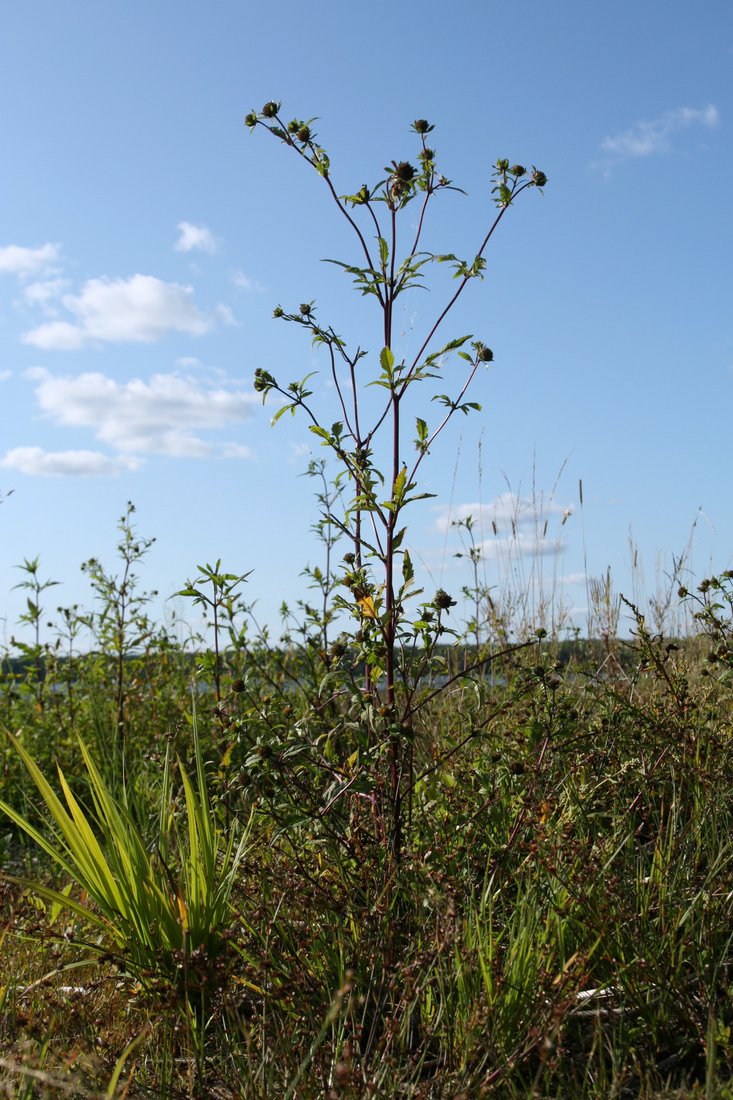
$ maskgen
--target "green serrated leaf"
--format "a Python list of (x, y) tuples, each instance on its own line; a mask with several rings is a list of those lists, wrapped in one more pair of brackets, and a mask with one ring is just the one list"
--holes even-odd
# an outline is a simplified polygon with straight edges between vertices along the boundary
[(395, 358), (390, 348), (384, 347), (380, 353), (380, 364), (384, 373), (391, 377), (393, 373)]
[(393, 487), (393, 500), (397, 505), (401, 504), (405, 493), (407, 474), (407, 468), (405, 465), (395, 479)]
[(274, 415), (271, 420), (271, 426), (274, 426), (277, 422), (285, 413), (289, 411), (294, 414), (295, 405), (284, 405)]

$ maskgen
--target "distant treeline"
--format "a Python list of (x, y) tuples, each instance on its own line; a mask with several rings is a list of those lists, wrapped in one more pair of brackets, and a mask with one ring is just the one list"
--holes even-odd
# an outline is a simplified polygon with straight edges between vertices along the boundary
[[(564, 669), (574, 664), (600, 666), (611, 658), (618, 668), (630, 668), (633, 663), (633, 645), (617, 640), (611, 645), (596, 639), (578, 638), (537, 642), (521, 648), (529, 648), (535, 644), (544, 656), (550, 650), (559, 667)], [(49, 674), (62, 679), (68, 678), (69, 666), (75, 666), (80, 673), (84, 667), (94, 663), (118, 660), (113, 655), (90, 651), (70, 657), (55, 654), (50, 657), (7, 654), (0, 659), (0, 680), (16, 680), (32, 678), (45, 680)], [(490, 669), (492, 664), (511, 659), (511, 647), (502, 649), (462, 644), (437, 646), (434, 655), (445, 660), (445, 672), (452, 674), (475, 667)], [(256, 651), (224, 650), (219, 654), (222, 674), (240, 675), (246, 671), (255, 672), (263, 654)], [(161, 661), (170, 661), (171, 652), (161, 653), (149, 652), (126, 655), (123, 663), (129, 667), (139, 666), (141, 662), (150, 667)], [(194, 675), (206, 651), (191, 651), (177, 650), (174, 655), (180, 669)], [(303, 661), (303, 652), (271, 646), (269, 655), (278, 657), (291, 671)], [(364, 673), (363, 662), (354, 653), (353, 670), (357, 675)], [(417, 648), (412, 656), (412, 662), (419, 663), (424, 654)], [(348, 650), (341, 661), (349, 664)]]

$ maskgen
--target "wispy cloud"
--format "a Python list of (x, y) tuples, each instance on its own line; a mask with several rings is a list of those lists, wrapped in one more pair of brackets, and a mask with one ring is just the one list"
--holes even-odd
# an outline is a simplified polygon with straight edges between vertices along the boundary
[(0, 466), (31, 476), (70, 476), (77, 477), (118, 475), (124, 471), (135, 470), (140, 467), (142, 461), (132, 456), (111, 457), (95, 451), (81, 450), (71, 450), (56, 452), (47, 452), (36, 446), (12, 448), (0, 461)]
[(508, 491), (499, 495), (488, 503), (462, 503), (441, 511), (436, 521), (438, 529), (444, 532), (451, 526), (471, 518), (473, 522), (474, 533), (480, 538), (489, 527), (494, 535), (499, 535), (505, 532), (512, 534), (520, 527), (543, 525), (551, 517), (562, 517), (563, 524), (572, 512), (569, 508), (564, 508), (553, 500), (544, 500), (541, 496), (535, 499)]
[[(202, 431), (217, 431), (228, 425), (244, 422), (250, 418), (258, 401), (256, 394), (234, 386), (208, 386), (176, 373), (155, 374), (149, 380), (137, 379), (121, 383), (99, 372), (84, 373), (74, 376), (55, 376), (43, 368), (33, 368), (26, 374), (35, 384), (36, 402), (47, 417), (62, 425), (92, 429), (95, 437), (120, 452), (131, 454), (156, 453), (179, 458), (205, 458), (217, 453), (214, 445), (197, 434)], [(241, 449), (235, 457), (244, 457)]]
[(57, 263), (60, 257), (60, 244), (47, 243), (37, 248), (31, 248), (12, 244), (0, 247), (0, 274), (6, 274), (25, 279), (49, 270)]
[(30, 306), (39, 307), (46, 312), (57, 312), (57, 305), (58, 301), (66, 290), (69, 284), (67, 279), (57, 277), (35, 281), (24, 286), (22, 292), (22, 300)]
[(566, 586), (575, 585), (583, 585), (587, 583), (588, 578), (586, 572), (574, 572), (572, 573), (564, 574), (558, 577), (558, 583)]
[[(565, 543), (558, 533), (572, 514), (572, 509), (561, 505), (551, 497), (546, 499), (541, 493), (530, 497), (507, 490), (487, 503), (462, 503), (441, 511), (436, 520), (436, 526), (442, 532), (472, 519), (473, 540), (485, 561), (508, 561), (526, 557), (535, 558), (560, 555), (565, 550)], [(464, 546), (468, 538), (464, 533)]]
[(518, 530), (515, 534), (489, 538), (479, 544), (482, 558), (487, 561), (508, 560), (524, 557), (535, 558), (559, 555), (565, 551), (565, 542), (561, 539), (548, 537), (547, 533)]
[(248, 276), (239, 269), (232, 274), (232, 282), (236, 288), (246, 292), (262, 292), (266, 289), (263, 285)]
[(76, 350), (97, 342), (123, 343), (128, 342), (153, 342), (173, 331), (199, 336), (211, 329), (215, 322), (214, 317), (199, 310), (195, 304), (192, 287), (163, 281), (151, 275), (136, 274), (127, 279), (95, 278), (87, 281), (78, 295), (65, 295), (62, 299), (63, 307), (74, 317), (74, 321), (55, 321), (45, 323), (23, 335), (24, 342), (44, 350)]
[(606, 158), (595, 166), (608, 168), (613, 164), (624, 160), (647, 157), (652, 155), (666, 152), (671, 148), (672, 137), (676, 132), (693, 127), (713, 128), (718, 125), (720, 120), (717, 108), (710, 104), (702, 108), (681, 107), (667, 112), (655, 119), (638, 121), (627, 130), (617, 135), (604, 137), (600, 147)]
[(193, 251), (202, 251), (212, 255), (217, 252), (217, 242), (210, 229), (203, 225), (197, 225), (183, 221), (178, 223), (179, 237), (174, 246), (176, 251), (187, 253)]
[(225, 443), (221, 449), (221, 457), (228, 459), (251, 459), (253, 456), (252, 450), (245, 445), (236, 443)]

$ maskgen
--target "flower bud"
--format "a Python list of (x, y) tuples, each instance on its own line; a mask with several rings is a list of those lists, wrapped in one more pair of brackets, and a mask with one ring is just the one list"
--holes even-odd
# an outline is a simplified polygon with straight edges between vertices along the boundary
[(296, 135), (297, 139), (301, 142), (306, 143), (310, 140), (311, 136), (311, 131), (309, 126), (303, 124), (297, 131)]
[(312, 307), (309, 303), (301, 303), (299, 307), (299, 312), (302, 316), (306, 317), (310, 315)]
[(264, 106), (262, 110), (262, 114), (265, 118), (270, 119), (276, 117), (279, 107), (278, 103), (269, 100)]
[(281, 318), (283, 315), (283, 311), (282, 307), (278, 304), (273, 311), (273, 318)]
[(253, 386), (256, 392), (263, 392), (276, 385), (276, 379), (268, 372), (261, 368), (256, 368)]
[(488, 363), (492, 361), (494, 357), (493, 352), (490, 348), (483, 346), (479, 349), (478, 357), (481, 362)]
[(414, 121), (413, 125), (413, 129), (419, 134), (425, 134), (429, 132), (432, 128), (429, 124), (427, 120), (423, 119), (419, 119)]
[(413, 165), (406, 161), (397, 163), (393, 161), (394, 175), (395, 180), (402, 184), (410, 183), (415, 178), (416, 171)]
[(442, 589), (438, 589), (433, 600), (433, 605), (439, 610), (449, 610), (451, 606), (455, 606), (456, 602), (451, 596)]
[(257, 125), (258, 117), (256, 112), (254, 111), (248, 113), (245, 117), (244, 121), (245, 125), (252, 129)]
[(535, 168), (532, 173), (532, 183), (536, 186), (541, 188), (545, 186), (547, 182), (547, 178), (545, 173)]

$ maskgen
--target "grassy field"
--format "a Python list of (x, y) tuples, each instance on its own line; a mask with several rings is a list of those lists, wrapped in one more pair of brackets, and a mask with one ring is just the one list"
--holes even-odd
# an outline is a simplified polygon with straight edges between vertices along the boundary
[[(508, 647), (471, 623), (467, 645), (437, 649), (413, 681), (409, 661), (397, 693), (408, 753), (399, 788), (399, 842), (388, 781), (395, 712), (380, 714), (378, 685), (366, 693), (357, 640), (329, 639), (307, 621), (277, 644), (248, 628), (236, 577), (213, 569), (217, 582), (189, 589), (221, 595), (215, 633), (182, 647), (150, 620), (135, 570), (145, 550), (127, 515), (120, 545), (127, 572), (96, 573), (95, 610), (61, 612), (55, 638), (41, 639), (39, 563), (25, 563), (38, 632), (2, 671), (2, 714), (0, 1096), (333, 1098), (380, 1097), (733, 1097), (733, 1005), (730, 986), (733, 926), (733, 732), (730, 574), (679, 597), (697, 617), (695, 632), (680, 640), (651, 633), (640, 615), (633, 639), (567, 643), (529, 628)], [(82, 653), (81, 632), (90, 629), (105, 645)]]
[[(117, 563), (85, 562), (93, 606), (60, 608), (49, 636), (47, 582), (36, 557), (22, 563), (23, 633), (2, 662), (0, 688), (0, 850), (4, 917), (0, 934), (0, 1092), (7, 1096), (266, 1098), (270, 1100), (385, 1098), (733, 1098), (730, 971), (733, 928), (732, 573), (709, 579), (688, 593), (686, 555), (675, 560), (672, 583), (636, 609), (631, 641), (617, 638), (621, 606), (610, 574), (587, 581), (588, 627), (584, 640), (556, 596), (557, 557), (545, 559), (547, 520), (537, 508), (533, 552), (497, 560), (508, 585), (488, 584), (482, 527), (465, 514), (457, 521), (466, 571), (464, 624), (454, 595), (420, 589), (405, 535), (413, 503), (427, 498), (421, 478), (433, 445), (452, 421), (481, 410), (467, 392), (494, 352), (472, 335), (444, 336), (442, 324), (465, 289), (482, 279), (494, 233), (517, 198), (544, 190), (546, 173), (501, 158), (493, 166), (492, 204), (468, 258), (425, 249), (426, 209), (454, 184), (438, 170), (427, 119), (412, 122), (412, 160), (391, 161), (376, 185), (341, 196), (312, 126), (270, 101), (244, 121), (284, 145), (293, 163), (312, 169), (352, 240), (353, 258), (337, 262), (376, 319), (372, 352), (349, 346), (309, 299), (273, 315), (300, 330), (329, 369), (338, 410), (319, 409), (309, 378), (281, 382), (260, 366), (252, 384), (279, 417), (296, 413), (327, 452), (306, 471), (314, 478), (323, 564), (304, 570), (308, 597), (284, 612), (280, 637), (259, 629), (242, 596), (245, 577), (208, 562), (178, 591), (199, 627), (157, 625), (138, 573), (151, 541), (137, 535), (131, 504), (121, 519)], [(397, 298), (422, 285), (431, 269), (442, 295), (409, 357), (395, 356)]]

